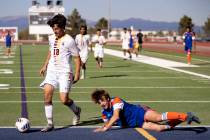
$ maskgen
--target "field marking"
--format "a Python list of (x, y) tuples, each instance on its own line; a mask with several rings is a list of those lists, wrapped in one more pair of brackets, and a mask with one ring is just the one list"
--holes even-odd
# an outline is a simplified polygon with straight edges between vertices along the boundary
[[(119, 72), (126, 73), (132, 73), (130, 72), (139, 73), (150, 73), (165, 72), (169, 72), (165, 70), (146, 70), (148, 71), (142, 70), (132, 70), (128, 71), (130, 70), (126, 71), (127, 70), (121, 71), (110, 71), (102, 70), (104, 71), (94, 70), (87, 70), (87, 73), (97, 73), (95, 72), (102, 73), (107, 73), (105, 72), (110, 73), (108, 72), (113, 73), (121, 73)], [(34, 73), (34, 72), (38, 73), (38, 71), (24, 71), (24, 73)], [(14, 72), (21, 72), (19, 70), (15, 70)]]
[[(166, 67), (200, 67), (196, 65), (187, 65), (189, 64), (174, 61), (162, 59), (160, 58), (153, 57), (142, 55), (137, 56), (139, 57), (135, 57), (133, 53), (132, 56), (133, 56), (132, 60), (135, 61), (144, 63), (157, 66), (165, 68)], [(107, 54), (123, 58), (123, 56), (122, 52), (114, 50), (108, 49), (104, 49), (104, 52)]]
[(14, 61), (0, 61), (0, 64), (14, 64)]
[[(156, 52), (154, 52), (146, 51), (149, 53), (159, 54), (160, 55), (165, 56), (178, 57), (176, 58), (186, 59), (186, 57), (182, 56), (177, 56), (168, 54), (164, 54)], [(210, 63), (210, 61), (200, 59), (196, 58), (192, 58), (192, 60), (197, 60), (202, 62), (206, 62)]]
[[(13, 74), (13, 71), (10, 69), (0, 69), (0, 74)], [(8, 78), (7, 76), (6, 78)]]
[[(0, 93), (1, 94), (21, 94), (21, 92), (2, 92), (4, 93)], [(25, 94), (39, 94), (44, 92), (42, 91), (39, 91), (35, 92), (28, 92)], [(73, 94), (84, 93), (91, 93), (89, 92), (82, 92), (84, 91), (80, 92), (78, 92), (74, 91), (76, 92), (72, 92), (69, 94)]]
[[(118, 86), (114, 87), (110, 86), (96, 86), (94, 87), (73, 87), (71, 88), (78, 89), (85, 89), (83, 88), (90, 89), (96, 89), (101, 88), (116, 89), (140, 89), (138, 88), (145, 89), (209, 89), (210, 87), (205, 86), (201, 87), (191, 86), (185, 87), (187, 86), (176, 86), (178, 87), (172, 86), (162, 86), (164, 87), (159, 86), (155, 87), (156, 86), (133, 86), (135, 87)], [(40, 87), (36, 86), (38, 87), (26, 87), (26, 89), (40, 89)], [(9, 87), (12, 89), (19, 89), (23, 87), (21, 87)]]
[(10, 85), (11, 84), (0, 84), (0, 90), (8, 90)]
[[(135, 57), (134, 56), (132, 60), (134, 61), (141, 62), (147, 64), (156, 66), (172, 70), (180, 72), (185, 73), (196, 76), (203, 77), (203, 78), (210, 79), (210, 76), (189, 71), (176, 68), (173, 67), (200, 67), (196, 65), (189, 65), (184, 63), (168, 60), (152, 57), (147, 56), (143, 55), (141, 55), (137, 58)], [(104, 49), (105, 53), (110, 55), (119, 57), (123, 58), (123, 54), (119, 51), (108, 49)]]
[(148, 133), (145, 129), (141, 128), (135, 128), (135, 130), (148, 140), (158, 140), (150, 134), (149, 135), (149, 131)]
[(3, 59), (14, 58), (14, 56), (0, 56), (1, 60), (3, 57)]
[[(210, 125), (192, 125), (194, 126), (190, 125), (181, 125), (174, 127), (177, 128), (186, 128), (184, 127), (190, 128), (203, 127), (210, 128)], [(67, 128), (71, 128), (69, 129), (74, 128), (74, 129), (77, 128), (77, 129), (84, 128), (92, 128), (90, 129), (94, 128), (98, 128), (102, 126), (100, 125), (88, 125), (84, 126), (70, 126)], [(0, 126), (1, 129), (8, 128), (17, 128), (14, 126)], [(33, 126), (30, 128), (43, 128), (43, 126)], [(55, 128), (61, 128), (65, 127), (66, 129), (66, 126), (55, 126)], [(121, 127), (118, 126), (112, 126), (112, 129), (119, 128)]]
[[(174, 101), (176, 100), (172, 101), (165, 101), (167, 100), (160, 101), (162, 100), (156, 101), (139, 101), (131, 100), (127, 100), (127, 102), (132, 103), (210, 103), (210, 101), (192, 101), (194, 100), (188, 101), (184, 100), (180, 101), (181, 100)], [(0, 101), (0, 103), (42, 103), (45, 101), (22, 101), (24, 102), (20, 101), (13, 101), (9, 100), (11, 101)], [(93, 101), (80, 101), (74, 100), (74, 102), (79, 103), (93, 103)], [(61, 101), (56, 100), (54, 101), (52, 102), (54, 103), (61, 103)]]
[[(142, 76), (138, 77), (133, 77), (129, 76), (128, 78), (128, 76), (116, 77), (107, 77), (99, 76), (100, 78), (107, 79), (151, 79), (149, 80), (154, 79), (190, 79), (192, 78), (182, 77), (140, 77)], [(20, 77), (0, 77), (0, 79), (6, 79), (4, 78), (11, 79), (20, 79)], [(43, 79), (43, 77), (23, 77), (26, 79)], [(92, 77), (87, 76), (87, 79), (94, 79), (94, 76)], [(198, 80), (200, 79), (195, 79)], [(0, 73), (1, 75), (1, 71)], [(95, 77), (97, 77), (96, 75)]]

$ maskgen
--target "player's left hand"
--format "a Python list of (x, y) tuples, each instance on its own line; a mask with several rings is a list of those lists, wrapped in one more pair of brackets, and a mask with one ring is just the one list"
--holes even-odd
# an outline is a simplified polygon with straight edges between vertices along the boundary
[(104, 132), (108, 130), (106, 127), (99, 127), (101, 128), (97, 128), (92, 132)]

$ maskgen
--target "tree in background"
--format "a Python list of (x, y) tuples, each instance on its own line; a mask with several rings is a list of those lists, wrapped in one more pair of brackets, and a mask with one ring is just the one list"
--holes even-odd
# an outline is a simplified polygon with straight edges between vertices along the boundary
[(108, 20), (103, 17), (100, 19), (99, 19), (95, 26), (96, 30), (100, 28), (102, 31), (103, 35), (107, 37), (108, 31)]
[(99, 19), (95, 26), (96, 29), (101, 28), (99, 29), (105, 30), (103, 29), (108, 29), (108, 23), (107, 18), (106, 20), (103, 16), (101, 19)]
[(35, 40), (36, 39), (35, 35), (29, 35), (29, 28), (25, 28), (27, 29), (24, 29), (19, 32), (18, 33), (19, 40)]
[(73, 37), (75, 37), (78, 33), (79, 35), (79, 29), (81, 25), (86, 25), (86, 21), (87, 20), (83, 19), (82, 18), (77, 10), (78, 9), (74, 9), (69, 17), (68, 15), (67, 18), (66, 32), (72, 36)]
[(206, 36), (210, 36), (210, 16), (205, 23), (203, 27), (204, 33), (205, 31)]
[(186, 31), (186, 27), (190, 27), (193, 28), (194, 26), (193, 22), (192, 24), (192, 19), (189, 17), (185, 15), (180, 19), (179, 25), (179, 29), (177, 30), (179, 30), (179, 34), (181, 35)]

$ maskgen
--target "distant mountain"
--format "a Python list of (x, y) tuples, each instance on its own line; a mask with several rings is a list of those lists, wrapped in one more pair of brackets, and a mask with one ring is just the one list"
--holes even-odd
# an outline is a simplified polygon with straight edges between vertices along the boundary
[(28, 27), (28, 17), (26, 16), (9, 16), (5, 17), (1, 17), (0, 20), (0, 27), (4, 27), (7, 26), (5, 27), (13, 26), (18, 27), (19, 32), (20, 31), (23, 29), (24, 29)]
[(112, 20), (111, 23), (112, 27), (116, 28), (123, 27), (128, 27), (132, 26), (137, 29), (139, 29), (139, 28), (143, 30), (159, 30), (157, 31), (164, 30), (177, 30), (178, 28), (178, 23), (176, 22), (162, 22), (146, 20), (137, 18), (128, 18), (130, 19), (122, 20)]
[[(128, 18), (130, 19), (121, 20), (117, 20), (115, 19), (111, 20), (111, 27), (114, 28), (119, 28), (128, 27), (132, 26), (137, 29), (148, 30), (160, 31), (161, 30), (173, 30), (177, 31), (178, 29), (178, 22), (166, 22), (156, 21), (146, 20), (138, 18)], [(4, 17), (0, 18), (0, 26), (17, 26), (19, 29), (20, 32), (23, 29), (28, 27), (28, 20), (27, 16), (10, 16), (8, 17)], [(86, 19), (87, 24), (92, 27), (95, 26), (96, 22), (97, 21), (94, 21)], [(195, 26), (195, 28), (194, 28), (196, 32), (202, 32), (202, 28), (199, 26)]]
[[(149, 31), (154, 30), (152, 31), (169, 30), (178, 31), (178, 22), (166, 22), (156, 21), (146, 20), (138, 18), (128, 18), (130, 19), (121, 20), (117, 20), (115, 19), (111, 20), (111, 27), (114, 28), (120, 28), (127, 27), (127, 28), (132, 26), (136, 29), (148, 30)], [(92, 27), (97, 23), (95, 21), (87, 20), (87, 24)], [(202, 27), (200, 26), (195, 26), (194, 28), (195, 32), (202, 32)]]

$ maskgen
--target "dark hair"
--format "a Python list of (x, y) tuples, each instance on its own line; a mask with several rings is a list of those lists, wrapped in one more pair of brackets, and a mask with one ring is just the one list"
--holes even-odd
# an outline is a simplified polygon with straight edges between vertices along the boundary
[(128, 29), (124, 27), (123, 30), (127, 30)]
[(101, 29), (99, 28), (96, 30), (101, 32)]
[(81, 25), (80, 27), (80, 31), (83, 27), (85, 29), (85, 33), (84, 33), (86, 36), (87, 32), (87, 26), (85, 25)]
[(58, 14), (56, 15), (46, 23), (51, 27), (54, 27), (55, 24), (57, 24), (57, 26), (63, 29), (65, 29), (66, 24), (66, 20), (65, 16), (61, 14)]
[(96, 103), (99, 103), (99, 100), (105, 101), (103, 100), (109, 100), (109, 102), (111, 98), (110, 97), (109, 93), (103, 89), (96, 89), (96, 90), (92, 92), (91, 96), (92, 100)]

